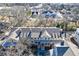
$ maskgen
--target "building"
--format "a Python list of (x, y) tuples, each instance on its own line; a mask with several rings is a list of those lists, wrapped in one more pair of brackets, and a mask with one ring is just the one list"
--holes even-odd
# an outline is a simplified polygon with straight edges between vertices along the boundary
[(51, 11), (47, 10), (48, 11), (43, 11), (42, 14), (44, 17), (49, 18), (50, 17), (55, 18), (56, 17), (56, 13), (55, 13)]
[[(21, 32), (20, 39), (18, 39), (22, 41), (24, 39), (21, 40), (21, 38), (24, 38), (27, 40), (28, 40), (32, 43), (30, 43), (30, 47), (32, 50), (33, 54), (38, 56), (41, 55), (39, 56), (44, 56), (48, 55), (57, 56), (70, 55), (74, 55), (72, 51), (69, 47), (66, 42), (63, 41), (65, 40), (60, 39), (53, 36), (52, 37), (52, 33), (56, 34), (58, 32), (59, 34), (60, 32), (58, 31), (61, 31), (57, 28), (49, 28), (51, 27), (47, 28), (37, 28), (39, 27), (35, 28), (33, 27), (30, 27), (26, 28), (21, 28)], [(52, 55), (51, 52), (50, 51), (52, 51)], [(54, 35), (56, 36), (58, 35), (56, 35)], [(62, 53), (61, 54), (61, 52), (62, 52)], [(69, 54), (69, 52), (70, 52), (70, 53)]]
[[(20, 27), (16, 28), (14, 28), (16, 29), (12, 31), (12, 35), (13, 33), (13, 32), (17, 34), (14, 36), (15, 40), (19, 37), (19, 40), (29, 43), (29, 47), (31, 48), (33, 54), (37, 56), (46, 56), (46, 55), (50, 56), (48, 55), (53, 56), (63, 56), (66, 55), (64, 56), (74, 55), (73, 51), (71, 49), (64, 40), (61, 40), (63, 39), (58, 37), (57, 39), (57, 37), (58, 35), (56, 34), (60, 33), (60, 29), (55, 27), (45, 27), (47, 28), (41, 27), (36, 27), (38, 28), (34, 27), (28, 27), (26, 28), (22, 27), (18, 28)], [(30, 40), (30, 44), (29, 42)]]
[(5, 49), (6, 48), (10, 48), (11, 46), (11, 48), (16, 46), (17, 42), (18, 41), (11, 39), (9, 39), (5, 41), (2, 43), (2, 45)]

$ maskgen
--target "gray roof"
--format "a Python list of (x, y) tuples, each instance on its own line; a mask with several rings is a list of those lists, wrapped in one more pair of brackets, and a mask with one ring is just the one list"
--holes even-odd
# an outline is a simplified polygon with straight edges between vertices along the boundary
[(46, 29), (43, 33), (42, 31), (41, 37), (51, 37), (51, 36), (47, 31)]
[(40, 34), (40, 32), (32, 32), (31, 34), (31, 38), (38, 38)]
[[(32, 33), (30, 34), (32, 38), (34, 37), (39, 38), (37, 37), (41, 37), (41, 36), (45, 31), (45, 29), (50, 37), (52, 34), (53, 33), (60, 33), (60, 29), (58, 28), (50, 27), (52, 28), (44, 28), (46, 27), (41, 28), (35, 27), (36, 28), (32, 28), (26, 27), (28, 28), (21, 28), (21, 32), (22, 31), (21, 33), (25, 33), (27, 34), (27, 37), (30, 32)], [(46, 35), (46, 34), (45, 33), (45, 35)]]

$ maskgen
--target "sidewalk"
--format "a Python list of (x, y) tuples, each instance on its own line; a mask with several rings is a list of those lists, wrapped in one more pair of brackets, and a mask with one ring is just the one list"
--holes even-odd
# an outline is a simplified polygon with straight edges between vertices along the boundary
[(70, 47), (73, 52), (75, 56), (79, 56), (79, 51), (78, 47), (71, 42), (65, 40), (65, 43), (66, 41), (69, 47)]

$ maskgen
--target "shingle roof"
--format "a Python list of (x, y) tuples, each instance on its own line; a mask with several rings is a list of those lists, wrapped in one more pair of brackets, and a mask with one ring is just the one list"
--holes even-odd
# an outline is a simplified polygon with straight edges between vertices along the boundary
[(51, 35), (45, 30), (41, 35), (41, 37), (51, 37)]

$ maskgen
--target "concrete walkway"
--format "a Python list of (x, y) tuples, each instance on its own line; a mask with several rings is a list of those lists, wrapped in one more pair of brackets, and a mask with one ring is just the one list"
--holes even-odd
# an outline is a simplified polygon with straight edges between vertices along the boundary
[(75, 56), (79, 56), (79, 50), (77, 46), (72, 43), (73, 42), (67, 41), (65, 39), (65, 41), (71, 49), (73, 52)]

